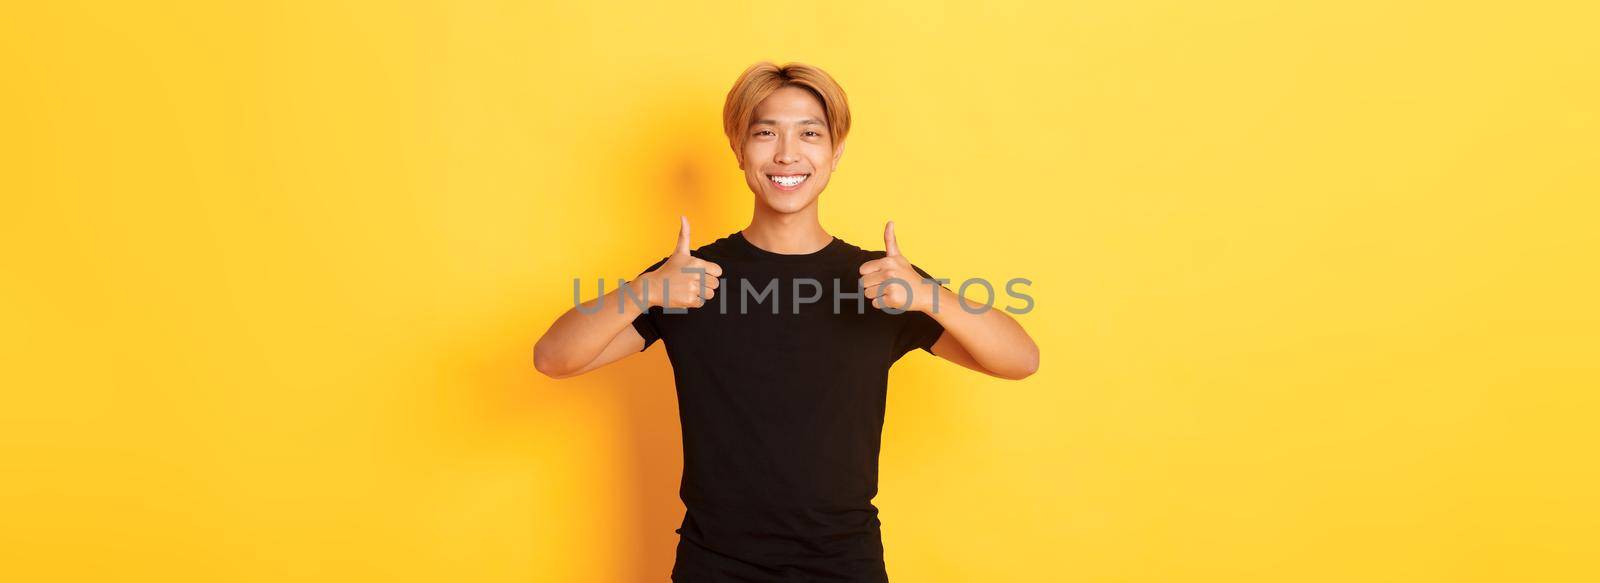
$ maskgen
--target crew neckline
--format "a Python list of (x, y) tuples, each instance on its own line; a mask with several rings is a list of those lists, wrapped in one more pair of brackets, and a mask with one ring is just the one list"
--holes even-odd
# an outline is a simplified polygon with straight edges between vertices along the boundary
[(846, 244), (836, 236), (832, 236), (831, 240), (823, 247), (814, 252), (799, 254), (789, 254), (773, 252), (762, 248), (747, 239), (741, 230), (733, 233), (729, 238), (737, 242), (751, 254), (764, 260), (783, 261), (801, 261), (812, 260), (829, 256), (844, 248)]

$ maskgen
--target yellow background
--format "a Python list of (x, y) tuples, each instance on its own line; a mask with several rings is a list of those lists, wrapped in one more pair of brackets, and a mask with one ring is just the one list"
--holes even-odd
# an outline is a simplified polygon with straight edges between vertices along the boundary
[(0, 237), (0, 386), (0, 578), (13, 581), (665, 581), (676, 539), (680, 445), (669, 366), (660, 347), (583, 378), (551, 382), (532, 371), (530, 346), (571, 302), (571, 277), (630, 277), (671, 250), (680, 212), (692, 219), (696, 247), (745, 226), (752, 203), (719, 130), (722, 95), (745, 65), (763, 59), (810, 61), (831, 71), (849, 92), (857, 122), (843, 163), (822, 199), (823, 224), (849, 242), (880, 249), (882, 222), (895, 218), (904, 254), (940, 277), (1031, 278), (1038, 309), (1020, 319), (1043, 347), (1042, 371), (1021, 383), (987, 379), (918, 352), (894, 368), (879, 494), (889, 570), (895, 582), (1596, 581), (1597, 562), (1597, 222), (1600, 46), (1593, 3), (1279, 2), (855, 3), (569, 6), (515, 2), (320, 2), (20, 3), (4, 9)]

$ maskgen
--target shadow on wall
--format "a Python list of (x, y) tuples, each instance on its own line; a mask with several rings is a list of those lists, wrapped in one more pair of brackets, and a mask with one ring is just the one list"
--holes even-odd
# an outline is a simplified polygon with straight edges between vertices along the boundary
[(682, 469), (682, 451), (681, 430), (672, 371), (663, 347), (653, 346), (644, 352), (614, 364), (619, 369), (607, 375), (604, 382), (623, 395), (617, 402), (628, 433), (623, 454), (632, 472), (628, 485), (634, 510), (626, 515), (629, 524), (618, 525), (620, 531), (629, 532), (630, 548), (619, 549), (618, 557), (627, 581), (666, 581), (673, 565), (678, 536), (675, 531), (681, 524), (685, 509), (678, 495)]
[[(632, 509), (619, 514), (627, 523), (611, 525), (628, 547), (600, 550), (596, 555), (612, 557), (624, 582), (667, 581), (674, 562), (684, 507), (678, 496), (682, 470), (682, 441), (675, 382), (662, 342), (644, 351), (578, 378), (537, 389), (542, 391), (573, 391), (619, 409), (616, 413), (626, 431), (619, 454), (631, 474), (624, 476), (624, 500)], [(597, 226), (641, 235), (627, 237), (643, 244), (629, 256), (603, 263), (628, 265), (626, 273), (603, 274), (614, 283), (617, 277), (630, 278), (671, 252), (681, 213), (690, 217), (695, 248), (728, 233), (717, 231), (715, 217), (747, 215), (749, 208), (728, 209), (712, 206), (730, 203), (717, 193), (744, 186), (711, 184), (726, 166), (736, 165), (720, 134), (720, 101), (712, 111), (699, 104), (665, 101), (637, 115), (648, 123), (636, 150), (616, 153), (618, 161), (634, 170), (629, 192), (621, 194), (615, 217), (588, 217)]]
[[(543, 377), (528, 364), (521, 367), (522, 381), (512, 383), (519, 394), (485, 395), (498, 406), (526, 409), (527, 416), (511, 414), (521, 422), (538, 417), (539, 403), (562, 402), (564, 409), (608, 412), (626, 433), (617, 440), (617, 466), (628, 469), (616, 478), (621, 489), (615, 496), (601, 495), (622, 506), (615, 515), (622, 523), (602, 526), (603, 531), (617, 533), (618, 547), (589, 551), (590, 560), (609, 562), (622, 581), (666, 581), (673, 565), (678, 536), (676, 532), (685, 510), (677, 496), (682, 466), (681, 434), (672, 369), (660, 345), (579, 377), (557, 381)], [(542, 431), (538, 439), (559, 439), (556, 435)], [(536, 529), (548, 527), (534, 517)], [(594, 465), (612, 465), (602, 460)], [(535, 556), (547, 551), (534, 549)]]
[[(629, 485), (635, 507), (628, 525), (617, 525), (630, 530), (634, 548), (620, 549), (626, 581), (668, 581), (679, 537), (675, 531), (681, 524), (685, 509), (678, 496), (682, 470), (682, 435), (673, 373), (662, 341), (644, 351), (609, 366), (605, 383), (623, 395), (616, 402), (629, 434), (626, 441), (628, 466), (634, 471)], [(717, 209), (720, 187), (711, 183), (720, 165), (735, 165), (723, 141), (705, 139), (720, 136), (720, 101), (713, 111), (686, 101), (687, 92), (674, 92), (680, 101), (664, 100), (640, 116), (649, 122), (647, 133), (662, 140), (641, 140), (638, 149), (627, 154), (629, 166), (643, 169), (634, 188), (639, 198), (627, 207), (639, 211), (629, 216), (636, 233), (651, 233), (626, 276), (631, 277), (669, 253), (678, 230), (678, 215), (689, 215), (695, 248), (725, 234), (716, 231), (710, 218), (728, 209)]]

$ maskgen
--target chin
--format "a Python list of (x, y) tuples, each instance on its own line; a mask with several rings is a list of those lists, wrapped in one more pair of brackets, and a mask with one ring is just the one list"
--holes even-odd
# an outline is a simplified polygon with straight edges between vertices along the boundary
[(808, 193), (790, 192), (781, 192), (777, 193), (767, 192), (762, 192), (759, 197), (763, 204), (773, 211), (785, 214), (796, 213), (808, 207), (816, 200), (816, 196)]

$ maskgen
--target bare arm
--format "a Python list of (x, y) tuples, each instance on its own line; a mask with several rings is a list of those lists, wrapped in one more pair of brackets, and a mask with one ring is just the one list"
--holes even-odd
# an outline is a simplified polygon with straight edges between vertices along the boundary
[[(559, 317), (534, 346), (534, 366), (539, 372), (556, 379), (575, 376), (605, 365), (642, 350), (645, 341), (632, 326), (632, 321), (644, 311), (636, 304), (623, 298), (620, 288), (581, 305), (584, 311), (575, 306)], [(635, 286), (644, 283), (636, 280)]]
[[(1039, 349), (1029, 335), (1010, 315), (999, 309), (988, 309), (974, 315), (955, 304), (963, 299), (948, 289), (936, 287), (940, 298), (938, 311), (928, 313), (944, 327), (945, 331), (930, 349), (934, 354), (963, 366), (1001, 378), (1019, 380), (1036, 372), (1039, 365)], [(983, 304), (969, 303), (975, 310)]]
[(716, 264), (693, 257), (689, 250), (689, 226), (686, 218), (682, 218), (678, 244), (674, 252), (660, 267), (636, 278), (629, 286), (645, 295), (646, 304), (641, 306), (618, 289), (570, 309), (557, 319), (534, 346), (534, 366), (540, 372), (553, 378), (565, 378), (585, 373), (642, 350), (645, 341), (632, 326), (632, 321), (650, 307), (695, 308), (714, 296), (722, 271)]
[[(894, 307), (925, 312), (943, 326), (945, 331), (930, 349), (934, 354), (963, 366), (1001, 378), (1016, 380), (1031, 376), (1039, 366), (1039, 348), (1024, 329), (1003, 310), (987, 309), (975, 314), (962, 309), (962, 305), (981, 306), (967, 303), (955, 293), (941, 286), (921, 285), (922, 276), (899, 252), (891, 220), (885, 228), (886, 256), (863, 264), (860, 269), (862, 286), (877, 308)], [(905, 286), (887, 284), (892, 280), (908, 283), (920, 290), (932, 288), (936, 293), (914, 292)]]

